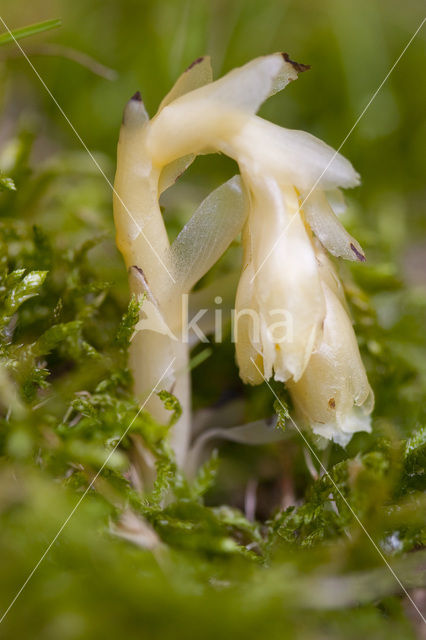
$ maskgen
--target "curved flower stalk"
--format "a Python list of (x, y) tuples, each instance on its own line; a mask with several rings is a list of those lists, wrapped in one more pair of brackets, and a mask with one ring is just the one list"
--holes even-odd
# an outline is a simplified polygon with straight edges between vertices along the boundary
[[(138, 94), (126, 106), (119, 144), (114, 207), (118, 243), (131, 273), (131, 290), (146, 294), (146, 305), (157, 314), (157, 323), (164, 331), (153, 333), (143, 317), (132, 345), (131, 362), (138, 394), (150, 390), (172, 359), (174, 363), (166, 385), (183, 404), (183, 416), (189, 416), (189, 387), (187, 373), (187, 345), (177, 336), (182, 328), (181, 299), (221, 255), (243, 227), (244, 264), (237, 292), (235, 322), (237, 360), (243, 381), (256, 385), (271, 377), (288, 384), (300, 413), (318, 434), (344, 442), (353, 431), (369, 429), (368, 417), (358, 417), (356, 408), (362, 406), (367, 416), (372, 408), (371, 394), (336, 277), (320, 245), (326, 247), (333, 255), (355, 260), (365, 260), (361, 247), (345, 230), (336, 216), (343, 206), (339, 187), (354, 187), (360, 180), (350, 163), (326, 144), (307, 133), (281, 128), (254, 115), (264, 100), (297, 78), (307, 67), (290, 61), (285, 53), (258, 58), (212, 83), (208, 58), (198, 59), (181, 77), (162, 103), (153, 120), (149, 120)], [(170, 248), (158, 202), (159, 196), (192, 161), (197, 154), (221, 152), (237, 160), (242, 180), (235, 178), (209, 196)], [(172, 441), (179, 463), (184, 464), (189, 439), (189, 425), (185, 417), (173, 428)], [(164, 409), (156, 397), (147, 406), (159, 420), (164, 420)]]
[[(131, 293), (144, 297), (142, 312), (130, 349), (130, 366), (134, 374), (135, 392), (141, 398), (148, 395), (158, 383), (177, 397), (182, 407), (182, 415), (172, 429), (171, 442), (178, 464), (183, 465), (190, 440), (190, 385), (188, 363), (188, 346), (185, 333), (185, 297), (197, 281), (212, 267), (241, 229), (246, 215), (246, 208), (239, 177), (235, 177), (217, 189), (205, 199), (170, 247), (159, 204), (160, 195), (192, 161), (195, 156), (179, 157), (176, 162), (154, 163), (147, 145), (152, 124), (148, 117), (139, 92), (126, 105), (119, 139), (114, 194), (114, 215), (117, 245), (124, 257), (129, 275)], [(204, 59), (181, 77), (160, 106), (159, 112), (182, 93), (212, 79), (209, 59)], [(168, 422), (169, 415), (159, 397), (153, 392), (145, 406), (162, 423)]]

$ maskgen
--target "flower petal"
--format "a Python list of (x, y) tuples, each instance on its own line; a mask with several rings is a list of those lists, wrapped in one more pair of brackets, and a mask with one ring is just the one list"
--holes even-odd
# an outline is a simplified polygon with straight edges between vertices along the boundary
[[(248, 220), (249, 233), (243, 240), (244, 246), (251, 245), (251, 255), (246, 258), (247, 265), (238, 288), (236, 308), (238, 314), (245, 308), (254, 310), (257, 324), (255, 328), (260, 337), (251, 342), (251, 347), (262, 356), (262, 366), (258, 365), (263, 374), (267, 379), (273, 375), (276, 380), (285, 381), (290, 378), (299, 379), (303, 373), (318, 338), (325, 311), (325, 307), (318, 266), (313, 246), (298, 211), (298, 200), (294, 189), (280, 187), (274, 179), (260, 178), (255, 179), (248, 177), (252, 197), (252, 208)], [(242, 350), (239, 344), (240, 336), (236, 341), (238, 362), (243, 380), (248, 378), (247, 372), (251, 372), (252, 384), (258, 384), (260, 375), (248, 358), (252, 357), (256, 360), (257, 354), (253, 355), (247, 345)], [(246, 323), (255, 321), (247, 315)], [(252, 274), (249, 279), (246, 273)]]
[(354, 433), (362, 431), (367, 432), (371, 432), (371, 416), (360, 408), (355, 406), (340, 422), (338, 426), (334, 420), (328, 423), (313, 423), (310, 425), (314, 433), (328, 440), (332, 440), (341, 446), (345, 448), (350, 441)]
[(314, 432), (337, 442), (348, 440), (347, 436), (357, 431), (370, 431), (370, 422), (368, 416), (373, 407), (373, 396), (359, 352), (355, 335), (349, 317), (337, 297), (327, 285), (323, 284), (327, 308), (322, 340), (319, 346), (312, 355), (301, 379), (297, 382), (289, 381), (288, 386), (297, 410), (305, 421), (313, 428)]
[[(254, 275), (254, 266), (252, 261), (246, 262), (242, 272), (236, 295), (233, 331), (233, 338), (235, 342), (237, 364), (239, 368), (239, 374), (243, 382), (247, 384), (256, 385), (261, 384), (264, 380), (262, 375), (263, 371), (264, 362), (262, 345), (260, 339), (259, 328), (256, 324), (256, 319), (259, 319), (259, 311), (257, 303), (253, 296), (253, 292), (252, 279)], [(268, 378), (272, 375), (269, 373)], [(248, 233), (246, 229), (244, 233)]]
[(335, 214), (335, 215), (339, 216), (345, 212), (347, 207), (345, 199), (343, 193), (340, 189), (337, 188), (326, 191), (326, 196), (330, 206)]
[(189, 100), (206, 100), (237, 109), (243, 110), (255, 114), (263, 102), (270, 96), (281, 90), (291, 81), (297, 79), (298, 71), (294, 63), (288, 62), (280, 52), (271, 55), (259, 57), (241, 67), (234, 69), (218, 80), (183, 98)]
[(172, 102), (183, 95), (196, 89), (212, 82), (213, 78), (210, 56), (205, 56), (197, 59), (190, 65), (178, 79), (169, 92), (164, 98), (161, 103), (158, 110), (159, 111)]
[(347, 232), (334, 213), (324, 193), (319, 190), (315, 190), (307, 197), (302, 199), (304, 203), (303, 210), (308, 223), (324, 247), (333, 255), (337, 257), (342, 257), (352, 261), (357, 261), (364, 262), (366, 258), (360, 244)]
[(337, 187), (353, 187), (359, 184), (360, 178), (349, 161), (324, 142), (305, 132), (283, 128), (256, 116), (252, 117), (246, 121), (241, 129), (235, 131), (235, 135), (226, 141), (224, 145), (220, 150), (236, 158), (238, 162), (246, 162), (255, 167), (261, 167), (264, 172), (275, 177), (281, 184), (293, 184), (302, 192), (307, 192), (318, 187), (322, 189), (333, 189)]

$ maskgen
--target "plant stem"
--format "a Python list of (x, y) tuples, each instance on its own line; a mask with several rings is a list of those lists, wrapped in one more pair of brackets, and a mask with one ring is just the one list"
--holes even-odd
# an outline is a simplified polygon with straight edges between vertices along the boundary
[(146, 408), (156, 420), (164, 424), (169, 422), (170, 414), (154, 391), (165, 389), (176, 396), (182, 407), (182, 415), (171, 430), (171, 442), (179, 467), (184, 465), (190, 437), (191, 411), (191, 401), (188, 345), (182, 341), (181, 288), (177, 286), (173, 277), (173, 266), (170, 259), (170, 245), (158, 201), (161, 170), (153, 165), (145, 151), (147, 114), (138, 92), (127, 104), (120, 133), (114, 194), (114, 217), (117, 234), (117, 245), (123, 256), (128, 270), (131, 293), (146, 297), (140, 314), (143, 322), (148, 306), (168, 331), (163, 334), (156, 325), (150, 329), (141, 327), (134, 336), (129, 353), (129, 363), (134, 379), (134, 392), (141, 401), (151, 393)]
[[(154, 388), (169, 366), (169, 374), (163, 377), (160, 389), (165, 389), (177, 397), (182, 409), (182, 414), (176, 423), (172, 426), (170, 443), (175, 453), (177, 463), (180, 467), (184, 466), (189, 445), (191, 425), (191, 383), (190, 378), (188, 345), (180, 340), (174, 340), (167, 335), (146, 331), (140, 331), (135, 335), (130, 348), (129, 363), (134, 379), (134, 390), (137, 397), (143, 398)], [(161, 423), (167, 423), (170, 419), (170, 413), (156, 394), (152, 394), (145, 407), (153, 417)]]

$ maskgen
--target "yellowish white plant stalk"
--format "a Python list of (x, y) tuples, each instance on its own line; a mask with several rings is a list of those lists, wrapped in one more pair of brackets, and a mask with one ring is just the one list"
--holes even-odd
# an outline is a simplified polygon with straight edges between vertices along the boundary
[[(124, 257), (128, 271), (131, 293), (145, 297), (140, 322), (137, 326), (130, 350), (130, 366), (134, 377), (135, 393), (142, 398), (150, 393), (158, 383), (177, 397), (182, 407), (182, 415), (172, 429), (171, 442), (179, 464), (183, 465), (190, 440), (190, 382), (188, 364), (188, 346), (185, 336), (183, 301), (194, 284), (211, 268), (240, 230), (245, 216), (245, 208), (239, 177), (232, 179), (213, 192), (202, 204), (171, 246), (168, 239), (159, 204), (160, 195), (192, 161), (195, 156), (180, 158), (175, 162), (154, 163), (148, 144), (153, 121), (149, 120), (140, 95), (136, 93), (126, 106), (119, 138), (114, 194), (114, 215), (117, 245)], [(159, 114), (168, 101), (204, 82), (211, 81), (210, 63), (206, 58), (184, 74), (160, 105)], [(160, 422), (168, 422), (169, 415), (158, 396), (153, 393), (145, 406)]]
[[(201, 58), (184, 73), (163, 101), (156, 115), (150, 121), (138, 94), (126, 106), (119, 142), (114, 206), (117, 240), (129, 270), (131, 291), (146, 294), (146, 303), (164, 332), (154, 332), (148, 328), (144, 311), (130, 352), (137, 394), (148, 392), (173, 360), (165, 386), (177, 396), (183, 407), (182, 419), (173, 427), (172, 441), (179, 464), (184, 464), (190, 436), (190, 398), (188, 374), (188, 346), (182, 339), (182, 298), (211, 267), (243, 228), (244, 263), (236, 298), (236, 354), (242, 380), (255, 385), (271, 377), (288, 385), (300, 415), (318, 434), (345, 444), (355, 431), (370, 429), (369, 416), (374, 404), (338, 279), (322, 247), (335, 256), (355, 260), (365, 260), (360, 244), (348, 234), (337, 218), (343, 202), (339, 187), (355, 187), (360, 179), (349, 162), (326, 144), (307, 133), (281, 128), (254, 115), (264, 100), (287, 85), (307, 68), (291, 61), (285, 53), (258, 58), (212, 83), (209, 59)], [(206, 199), (170, 247), (158, 202), (160, 195), (192, 161), (197, 154), (223, 152), (237, 161), (241, 174), (221, 187)], [(153, 397), (147, 407), (160, 421), (166, 418), (160, 399)], [(259, 331), (253, 332), (253, 317), (259, 324)]]

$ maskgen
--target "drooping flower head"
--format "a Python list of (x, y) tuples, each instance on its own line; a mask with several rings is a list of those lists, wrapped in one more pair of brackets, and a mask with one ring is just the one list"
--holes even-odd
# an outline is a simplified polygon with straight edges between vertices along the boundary
[[(199, 59), (183, 75), (163, 101), (156, 116), (150, 121), (146, 120), (133, 145), (132, 179), (146, 182), (145, 195), (133, 204), (159, 255), (175, 277), (174, 286), (170, 287), (145, 239), (140, 234), (131, 260), (144, 254), (150, 278), (157, 282), (158, 297), (166, 317), (176, 293), (188, 290), (218, 258), (243, 226), (243, 267), (236, 298), (236, 354), (242, 380), (253, 385), (272, 377), (287, 384), (300, 415), (318, 434), (345, 444), (354, 431), (369, 430), (369, 414), (372, 409), (372, 396), (338, 279), (323, 249), (335, 256), (360, 261), (365, 259), (361, 247), (346, 231), (336, 216), (343, 202), (339, 189), (358, 185), (359, 177), (349, 162), (326, 144), (307, 133), (281, 128), (254, 115), (264, 100), (284, 87), (307, 68), (291, 61), (286, 54), (276, 54), (256, 59), (212, 83), (208, 58)], [(196, 154), (222, 152), (237, 161), (242, 182), (234, 181), (224, 192), (217, 189), (209, 206), (202, 206), (195, 225), (191, 220), (172, 247), (168, 247), (158, 216), (158, 196), (191, 163)], [(238, 189), (243, 207), (236, 205), (235, 194)], [(122, 246), (130, 241), (122, 234)], [(155, 237), (157, 226), (159, 243)]]

